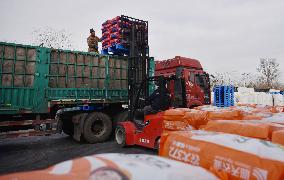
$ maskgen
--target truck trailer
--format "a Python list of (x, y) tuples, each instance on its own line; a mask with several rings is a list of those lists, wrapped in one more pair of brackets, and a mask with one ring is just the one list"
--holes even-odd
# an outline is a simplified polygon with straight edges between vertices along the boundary
[[(36, 135), (48, 135), (62, 131), (80, 141), (81, 137), (76, 131), (85, 132), (82, 134), (87, 142), (93, 143), (105, 141), (111, 134), (115, 118), (121, 119), (127, 110), (123, 108), (128, 102), (128, 62), (126, 57), (111, 56), (99, 55), (95, 53), (91, 53), (47, 48), (42, 47), (0, 42), (0, 129), (1, 133), (0, 138), (5, 138)], [(150, 63), (151, 72), (154, 72), (154, 63)], [(81, 119), (84, 119), (84, 123), (80, 125)], [(90, 126), (84, 125), (85, 123), (90, 124)], [(97, 135), (92, 138), (92, 134)], [(152, 57), (150, 61), (154, 61)]]

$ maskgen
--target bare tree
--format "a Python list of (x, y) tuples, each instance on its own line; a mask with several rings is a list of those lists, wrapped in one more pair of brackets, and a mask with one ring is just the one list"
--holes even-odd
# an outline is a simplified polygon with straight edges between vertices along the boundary
[(279, 83), (278, 82), (280, 76), (280, 72), (278, 68), (279, 68), (279, 63), (276, 62), (276, 59), (270, 58), (262, 58), (261, 57), (259, 67), (258, 65), (257, 70), (260, 74), (260, 78), (259, 79), (261, 83), (262, 84), (268, 88), (274, 88), (275, 85)]
[(68, 33), (64, 30), (56, 30), (50, 27), (43, 27), (45, 28), (40, 28), (36, 30), (33, 32), (34, 44), (37, 45), (42, 45), (45, 47), (59, 49), (71, 49), (72, 47), (71, 38), (71, 34)]
[(241, 73), (241, 77), (239, 83), (238, 81), (238, 86), (244, 86), (242, 87), (252, 88), (256, 86), (257, 84), (257, 80), (258, 78), (256, 74), (250, 73)]
[(211, 74), (210, 75), (210, 81), (211, 87), (213, 87), (217, 85), (222, 85), (224, 81), (224, 77), (223, 73), (216, 72)]
[(216, 86), (217, 85), (230, 85), (237, 86), (238, 84), (237, 77), (236, 79), (236, 74), (233, 70), (232, 72), (217, 72), (210, 74), (210, 83), (212, 87)]

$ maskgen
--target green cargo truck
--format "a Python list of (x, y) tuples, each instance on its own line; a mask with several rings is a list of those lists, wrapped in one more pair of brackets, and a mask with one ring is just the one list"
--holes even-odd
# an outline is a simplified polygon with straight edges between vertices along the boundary
[[(110, 56), (104, 56), (93, 53), (45, 48), (43, 47), (0, 42), (0, 138), (9, 138), (22, 136), (45, 135), (64, 132), (79, 141), (83, 139), (90, 143), (102, 142), (109, 138), (115, 125), (117, 120), (124, 120), (127, 116), (127, 111), (123, 106), (128, 104), (128, 61), (126, 57)], [(154, 63), (149, 63), (152, 64), (150, 72), (154, 73)]]

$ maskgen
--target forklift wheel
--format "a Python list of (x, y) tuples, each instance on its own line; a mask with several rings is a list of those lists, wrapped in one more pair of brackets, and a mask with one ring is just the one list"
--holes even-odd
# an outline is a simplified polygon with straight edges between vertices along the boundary
[(158, 137), (155, 142), (154, 149), (156, 149), (158, 152), (160, 148), (160, 137)]
[(125, 129), (122, 125), (118, 125), (115, 131), (115, 137), (116, 141), (119, 146), (124, 147), (126, 146), (126, 136)]

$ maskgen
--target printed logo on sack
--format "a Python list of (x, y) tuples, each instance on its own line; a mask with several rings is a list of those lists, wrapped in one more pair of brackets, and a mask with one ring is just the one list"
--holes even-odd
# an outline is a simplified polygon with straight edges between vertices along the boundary
[(199, 166), (200, 162), (200, 158), (199, 155), (192, 152), (188, 152), (173, 146), (170, 146), (169, 153), (169, 157), (170, 157), (177, 160), (192, 164), (193, 165)]
[(267, 171), (259, 168), (254, 168), (252, 174), (254, 176), (255, 176), (257, 180), (267, 180)]
[(228, 173), (240, 179), (247, 180), (251, 179), (250, 178), (250, 170), (245, 167), (239, 166), (235, 164), (234, 163), (231, 159), (227, 159), (222, 157), (217, 157), (214, 161), (213, 167), (217, 170), (223, 170), (223, 171)]
[(240, 179), (247, 180), (251, 179), (252, 176), (254, 176), (256, 180), (267, 180), (267, 176), (268, 172), (266, 170), (259, 168), (256, 167), (252, 169), (249, 165), (237, 162), (227, 158), (219, 156), (216, 156), (214, 160), (213, 168), (217, 170), (222, 170)]

